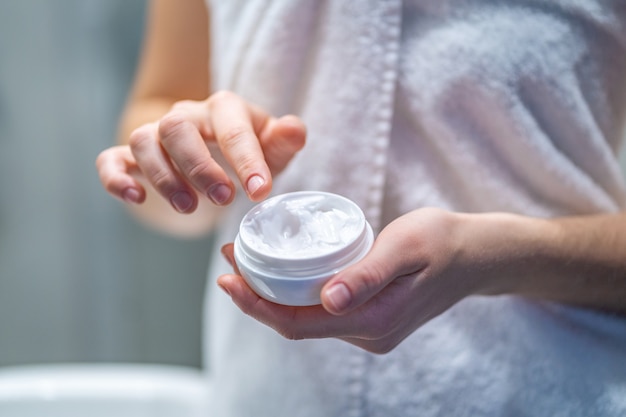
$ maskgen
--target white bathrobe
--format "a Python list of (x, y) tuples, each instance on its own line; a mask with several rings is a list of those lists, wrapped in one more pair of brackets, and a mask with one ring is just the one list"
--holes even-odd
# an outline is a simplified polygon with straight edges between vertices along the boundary
[[(544, 217), (618, 211), (626, 208), (626, 191), (616, 156), (622, 137), (626, 110), (626, 0), (222, 0), (211, 1), (213, 88), (234, 91), (277, 115), (297, 113), (308, 126), (308, 145), (276, 180), (274, 193), (298, 190), (324, 190), (342, 194), (357, 202), (377, 231), (400, 215), (425, 205), (466, 212), (502, 211)], [(511, 296), (467, 298), (416, 331), (391, 353), (381, 356), (370, 354), (337, 340), (288, 341), (238, 311), (227, 296), (215, 290), (214, 278), (229, 269), (217, 256), (209, 274), (205, 328), (206, 358), (215, 417), (486, 416), (540, 416), (553, 417), (626, 416), (626, 318)], [(250, 203), (239, 197), (218, 239), (218, 244), (234, 240), (237, 224)]]

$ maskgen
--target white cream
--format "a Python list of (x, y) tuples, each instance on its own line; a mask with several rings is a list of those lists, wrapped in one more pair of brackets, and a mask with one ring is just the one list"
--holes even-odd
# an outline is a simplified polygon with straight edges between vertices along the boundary
[(353, 206), (325, 195), (295, 193), (281, 196), (269, 200), (261, 205), (243, 220), (241, 228), (242, 237), (250, 247), (259, 252), (283, 258), (305, 258), (319, 256), (332, 252), (351, 243), (361, 234), (363, 227), (363, 221), (362, 214), (355, 210)]

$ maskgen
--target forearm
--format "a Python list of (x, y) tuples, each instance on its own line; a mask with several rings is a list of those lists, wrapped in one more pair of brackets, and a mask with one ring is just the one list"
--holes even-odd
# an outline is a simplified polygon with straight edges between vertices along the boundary
[(487, 293), (497, 294), (508, 293), (587, 307), (626, 313), (626, 212), (614, 214), (603, 214), (552, 219), (537, 219), (514, 215), (498, 214), (475, 215), (469, 226), (481, 237), (473, 255), (479, 259), (489, 259), (485, 262), (484, 287)]
[[(192, 0), (181, 2), (174, 2), (167, 0), (151, 0), (149, 4), (146, 26), (146, 32), (140, 60), (131, 95), (119, 125), (118, 144), (127, 145), (133, 131), (144, 124), (158, 122), (172, 107), (175, 102), (182, 100), (205, 100), (209, 93), (209, 60), (208, 17), (206, 6), (202, 0)], [(174, 210), (168, 200), (169, 196), (160, 196), (144, 177), (139, 169), (131, 170), (133, 175), (142, 185), (146, 194), (146, 200), (141, 204), (131, 204), (131, 210), (138, 218), (152, 227), (170, 234), (186, 237), (191, 237), (205, 234), (211, 229), (220, 210), (209, 203), (208, 198), (197, 198), (198, 204), (196, 210), (189, 214), (181, 214)]]

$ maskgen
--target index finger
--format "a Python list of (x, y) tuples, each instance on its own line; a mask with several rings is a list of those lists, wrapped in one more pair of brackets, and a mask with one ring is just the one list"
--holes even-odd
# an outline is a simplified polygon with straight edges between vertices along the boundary
[(210, 110), (211, 124), (215, 138), (222, 153), (230, 165), (235, 171), (243, 187), (252, 201), (260, 201), (270, 193), (272, 180), (270, 170), (266, 162), (262, 148), (258, 138), (259, 133), (271, 118), (269, 115), (230, 92), (221, 92), (213, 95), (208, 102)]

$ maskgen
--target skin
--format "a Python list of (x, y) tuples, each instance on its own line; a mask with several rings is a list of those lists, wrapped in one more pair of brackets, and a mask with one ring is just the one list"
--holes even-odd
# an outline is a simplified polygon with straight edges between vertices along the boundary
[[(372, 250), (362, 261), (336, 275), (322, 290), (322, 306), (291, 307), (274, 304), (256, 296), (237, 272), (230, 243), (221, 250), (235, 272), (218, 277), (218, 284), (241, 310), (290, 339), (335, 337), (372, 352), (389, 352), (414, 331), (467, 296), (513, 294), (541, 300), (560, 302), (617, 314), (626, 314), (626, 212), (548, 219), (540, 219), (504, 213), (466, 214), (426, 207), (401, 216), (381, 231)], [(306, 142), (306, 127), (298, 117), (290, 115), (277, 117), (225, 90), (210, 94), (208, 59), (208, 21), (202, 0), (179, 2), (155, 0), (151, 4), (143, 56), (121, 125), (119, 145), (101, 152), (96, 163), (103, 187), (113, 196), (127, 203), (138, 217), (154, 227), (183, 237), (207, 233), (238, 192), (244, 192), (251, 201), (261, 201), (271, 192), (272, 178), (280, 173)]]

